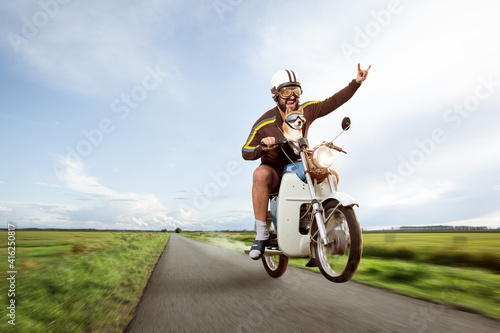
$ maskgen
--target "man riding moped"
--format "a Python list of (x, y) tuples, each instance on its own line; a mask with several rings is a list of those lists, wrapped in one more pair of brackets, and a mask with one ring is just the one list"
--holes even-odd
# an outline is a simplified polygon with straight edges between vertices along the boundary
[[(303, 109), (304, 125), (302, 129), (302, 137), (307, 138), (307, 132), (313, 121), (330, 113), (349, 100), (367, 77), (370, 66), (363, 71), (358, 63), (357, 76), (347, 86), (330, 97), (320, 102), (309, 102), (299, 105), (299, 99), (302, 93), (302, 86), (298, 75), (293, 70), (280, 70), (271, 78), (271, 89), (272, 97), (277, 105), (262, 115), (255, 123), (246, 142), (242, 149), (242, 155), (245, 160), (252, 160), (261, 159), (261, 163), (253, 173), (252, 198), (255, 221), (256, 236), (249, 254), (252, 259), (257, 260), (263, 256), (269, 234), (266, 224), (269, 194), (278, 191), (284, 167), (292, 161), (296, 161), (298, 157), (290, 146), (285, 145), (278, 149), (279, 145), (274, 145), (276, 140), (284, 137), (282, 128), (285, 121), (285, 111), (290, 110), (294, 111)], [(336, 177), (338, 182), (338, 175), (335, 171), (331, 170)]]

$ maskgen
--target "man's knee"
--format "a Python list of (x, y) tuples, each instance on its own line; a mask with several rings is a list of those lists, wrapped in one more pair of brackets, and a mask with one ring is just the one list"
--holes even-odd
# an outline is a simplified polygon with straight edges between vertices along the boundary
[(255, 170), (253, 174), (253, 178), (254, 182), (261, 183), (267, 183), (271, 179), (272, 175), (271, 171), (267, 168), (260, 166)]
[(270, 167), (266, 166), (260, 166), (254, 171), (253, 175), (253, 179), (254, 183), (258, 184), (262, 184), (268, 186), (272, 186), (278, 179), (278, 177), (276, 171)]

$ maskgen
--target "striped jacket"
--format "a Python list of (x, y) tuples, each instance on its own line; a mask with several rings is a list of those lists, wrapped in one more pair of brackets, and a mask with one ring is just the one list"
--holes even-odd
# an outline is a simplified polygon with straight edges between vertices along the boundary
[[(280, 176), (284, 167), (290, 162), (281, 149), (275, 149), (265, 152), (260, 145), (261, 140), (266, 137), (270, 137), (283, 138), (282, 128), (283, 120), (277, 106), (268, 111), (258, 119), (252, 128), (251, 132), (242, 149), (242, 155), (245, 160), (254, 160), (261, 158), (262, 164), (267, 164), (274, 168)], [(307, 138), (308, 129), (315, 119), (325, 116), (339, 107), (351, 98), (360, 86), (354, 79), (346, 87), (325, 100), (320, 102), (308, 102), (301, 105), (306, 119), (306, 123), (302, 130), (303, 132), (303, 137)], [(289, 145), (283, 147), (288, 156), (293, 160), (298, 159)]]

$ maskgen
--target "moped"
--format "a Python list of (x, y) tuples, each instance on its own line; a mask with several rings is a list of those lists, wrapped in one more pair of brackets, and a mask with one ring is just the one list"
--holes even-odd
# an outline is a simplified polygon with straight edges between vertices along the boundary
[[(337, 191), (337, 180), (330, 170), (334, 157), (333, 150), (346, 153), (343, 149), (333, 144), (333, 141), (350, 128), (351, 120), (347, 117), (342, 120), (342, 132), (332, 141), (322, 143), (310, 150), (306, 138), (300, 138), (295, 142), (290, 142), (290, 139), (277, 139), (275, 145), (291, 144), (298, 148), (300, 159), (287, 165), (284, 170), (278, 193), (270, 194), (270, 209), (268, 213), (268, 226), (270, 234), (262, 260), (266, 273), (275, 278), (282, 276), (287, 269), (289, 258), (310, 258), (307, 267), (317, 267), (328, 280), (339, 283), (348, 281), (355, 273), (361, 260), (362, 248), (362, 235), (359, 222), (353, 208), (358, 205), (354, 199), (347, 194)], [(245, 247), (245, 253), (250, 253), (250, 247)]]

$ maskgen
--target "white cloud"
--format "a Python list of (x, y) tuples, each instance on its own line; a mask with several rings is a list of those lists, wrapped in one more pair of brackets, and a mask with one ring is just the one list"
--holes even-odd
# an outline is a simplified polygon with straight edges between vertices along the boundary
[(172, 228), (178, 226), (183, 226), (186, 224), (170, 216), (170, 210), (165, 207), (155, 195), (149, 194), (121, 193), (101, 184), (98, 178), (88, 175), (83, 163), (76, 161), (70, 163), (63, 158), (58, 160), (61, 167), (58, 173), (58, 177), (63, 187), (72, 190), (89, 199), (92, 206), (82, 207), (76, 211), (72, 212), (70, 219), (81, 222), (94, 221), (101, 222), (111, 228), (119, 227), (134, 228), (151, 228), (155, 229)]
[(475, 218), (459, 220), (444, 222), (443, 225), (464, 226), (486, 226), (490, 228), (500, 228), (500, 211), (494, 211), (496, 212), (489, 213)]
[(52, 228), (59, 227), (63, 228), (70, 227), (68, 217), (71, 213), (79, 209), (79, 207), (74, 205), (48, 203), (40, 202), (2, 201), (0, 204), (9, 206), (8, 207), (2, 206), (5, 210), (0, 210), (5, 221), (15, 221), (19, 228), (28, 228), (32, 227), (39, 228)]
[(57, 188), (61, 188), (61, 186), (57, 184), (52, 184), (44, 182), (34, 182), (34, 184), (43, 186), (47, 186)]
[(201, 221), (201, 216), (199, 213), (195, 213), (185, 209), (182, 209), (182, 208), (177, 211), (177, 216), (178, 216), (180, 220), (187, 221), (197, 221), (195, 222)]
[(0, 206), (0, 213), (3, 213), (12, 212), (12, 209), (4, 206)]

